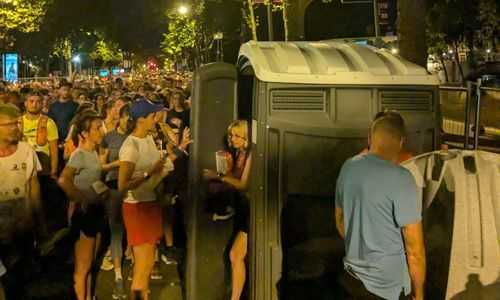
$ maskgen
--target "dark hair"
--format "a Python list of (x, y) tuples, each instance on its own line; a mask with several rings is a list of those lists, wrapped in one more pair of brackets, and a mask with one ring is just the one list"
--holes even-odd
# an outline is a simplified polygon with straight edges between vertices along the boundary
[(179, 99), (181, 102), (182, 104), (185, 101), (186, 97), (186, 96), (183, 90), (179, 89), (174, 89), (170, 96), (173, 98), (175, 95), (179, 95)]
[(34, 96), (42, 98), (43, 101), (43, 96), (44, 96), (41, 92), (37, 91), (34, 91), (32, 90), (28, 92), (25, 96), (24, 100), (26, 101), (29, 97), (33, 97)]
[(59, 88), (66, 87), (68, 87), (70, 89), (72, 88), (72, 84), (69, 82), (65, 81), (61, 81), (60, 86), (59, 84)]
[(121, 107), (119, 111), (119, 117), (121, 118), (126, 115), (130, 115), (130, 110), (131, 106), (130, 103), (127, 103)]
[(33, 91), (32, 90), (31, 88), (27, 86), (23, 86), (19, 91), (19, 93), (25, 95), (23, 94), (27, 94)]
[(137, 125), (137, 119), (134, 119), (129, 116), (129, 118), (127, 124), (127, 129), (126, 134), (129, 135), (134, 131)]
[(73, 123), (74, 129), (73, 127), (71, 138), (75, 146), (79, 146), (79, 138), (82, 133), (90, 130), (91, 123), (95, 120), (99, 120), (101, 119), (100, 115), (96, 112), (92, 110), (83, 111), (83, 112), (77, 116)]

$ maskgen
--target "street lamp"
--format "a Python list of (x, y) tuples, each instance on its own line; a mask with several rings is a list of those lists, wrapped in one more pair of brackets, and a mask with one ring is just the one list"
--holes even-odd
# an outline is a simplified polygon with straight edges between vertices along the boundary
[(189, 9), (186, 5), (182, 5), (178, 7), (178, 13), (182, 15), (186, 15), (188, 13)]
[(73, 63), (75, 63), (76, 71), (81, 71), (81, 60), (80, 55), (77, 55), (72, 58)]
[(188, 7), (185, 5), (181, 5), (180, 7), (179, 5), (178, 11), (180, 14), (185, 15), (188, 13)]

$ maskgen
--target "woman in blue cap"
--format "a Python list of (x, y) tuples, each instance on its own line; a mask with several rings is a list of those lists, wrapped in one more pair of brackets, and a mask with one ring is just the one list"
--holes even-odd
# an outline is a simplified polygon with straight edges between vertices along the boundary
[[(169, 152), (166, 157), (162, 157), (161, 153), (157, 148), (153, 139), (150, 134), (155, 128), (156, 123), (160, 121), (160, 113), (164, 108), (145, 99), (140, 99), (132, 104), (130, 111), (131, 125), (132, 132), (124, 142), (119, 154), (120, 165), (118, 179), (118, 189), (124, 195), (123, 212), (123, 219), (127, 234), (128, 245), (132, 248), (135, 259), (131, 289), (131, 299), (148, 299), (149, 280), (155, 261), (155, 255), (156, 247), (163, 234), (162, 219), (162, 210), (154, 190), (163, 177), (173, 170), (173, 162), (179, 153)], [(185, 149), (189, 143), (189, 138), (178, 146)]]

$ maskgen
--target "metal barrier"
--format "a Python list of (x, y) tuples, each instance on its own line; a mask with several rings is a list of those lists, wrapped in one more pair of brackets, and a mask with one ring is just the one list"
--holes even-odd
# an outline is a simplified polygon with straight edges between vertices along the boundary
[[(493, 141), (500, 140), (500, 88), (482, 86), (482, 82), (479, 78), (476, 82), (467, 82), (467, 87), (454, 87), (444, 86), (440, 87), (440, 93), (441, 109), (443, 117), (443, 130), (446, 134), (450, 132), (455, 135), (459, 135), (457, 131), (461, 131), (463, 135), (463, 149), (478, 149), (479, 145), (479, 138), (482, 134)], [(473, 141), (471, 145), (471, 136), (473, 136)]]

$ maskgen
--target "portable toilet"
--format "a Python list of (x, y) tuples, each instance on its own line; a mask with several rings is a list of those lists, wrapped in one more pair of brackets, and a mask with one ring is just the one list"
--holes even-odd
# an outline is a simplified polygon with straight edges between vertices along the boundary
[(248, 120), (251, 128), (252, 164), (248, 195), (250, 200), (251, 214), (248, 252), (247, 297), (253, 300), (290, 299), (331, 299), (340, 289), (334, 284), (337, 274), (342, 270), (343, 244), (335, 230), (334, 209), (334, 190), (337, 176), (344, 161), (366, 148), (369, 125), (378, 111), (395, 110), (401, 113), (407, 123), (408, 135), (405, 147), (415, 155), (431, 151), (440, 144), (440, 122), (438, 88), (439, 80), (424, 69), (382, 49), (349, 43), (333, 42), (250, 42), (241, 46), (237, 65), (214, 63), (203, 66), (195, 72), (193, 85), (192, 134), (194, 141), (191, 153), (189, 190), (190, 196), (186, 204), (187, 214), (188, 251), (186, 273), (186, 298), (192, 300), (227, 300), (231, 279), (230, 263), (227, 256), (231, 243), (232, 221), (214, 222), (205, 209), (206, 194), (201, 176), (202, 169), (215, 169), (215, 152), (223, 148), (223, 137), (230, 122), (238, 118)]
[(427, 274), (425, 290), (425, 299), (465, 300), (470, 299), (500, 299), (500, 184), (500, 154), (481, 151), (459, 150), (428, 152), (406, 161), (403, 165), (414, 175), (422, 201), (423, 211), (423, 222), (427, 264)]

